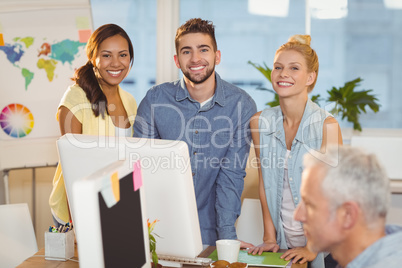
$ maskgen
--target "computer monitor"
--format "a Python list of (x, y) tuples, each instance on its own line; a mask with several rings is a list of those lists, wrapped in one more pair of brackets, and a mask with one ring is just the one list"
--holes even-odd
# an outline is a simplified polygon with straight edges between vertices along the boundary
[(74, 214), (74, 223), (78, 244), (80, 267), (136, 267), (147, 268), (151, 266), (148, 233), (146, 222), (146, 213), (143, 187), (135, 187), (133, 179), (140, 170), (132, 170), (122, 161), (118, 161), (101, 169), (89, 176), (75, 182), (72, 189), (74, 204), (73, 210)]
[[(74, 223), (78, 219), (74, 209), (76, 207), (73, 188), (74, 183), (117, 161), (122, 160), (127, 168), (132, 169), (134, 164), (140, 161), (144, 191), (145, 191), (146, 214), (150, 221), (158, 219), (155, 229), (157, 243), (156, 252), (161, 255), (188, 258), (195, 258), (203, 250), (200, 230), (188, 149), (186, 142), (177, 141), (137, 138), (95, 136), (76, 134), (67, 134), (58, 139), (57, 145), (65, 182), (66, 190)], [(79, 236), (77, 238), (78, 250), (81, 257)]]

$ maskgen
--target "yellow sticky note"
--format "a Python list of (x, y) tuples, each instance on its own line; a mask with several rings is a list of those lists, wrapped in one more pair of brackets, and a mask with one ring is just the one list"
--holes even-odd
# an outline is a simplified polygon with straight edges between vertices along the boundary
[(3, 35), (4, 34), (0, 33), (0, 46), (4, 46), (5, 44), (3, 37)]
[(87, 43), (91, 35), (92, 31), (90, 29), (86, 29), (84, 30), (78, 30), (79, 40), (79, 42), (83, 43)]
[[(102, 178), (102, 182), (101, 193), (104, 201), (107, 207), (110, 208), (114, 206), (120, 199), (119, 186), (119, 182), (117, 172), (116, 174), (110, 175), (106, 175), (106, 176)], [(117, 191), (118, 192), (117, 196), (117, 198), (115, 192)], [(116, 176), (117, 178), (117, 185), (116, 182)]]
[(117, 203), (120, 199), (120, 189), (118, 173), (116, 172), (111, 175), (111, 183), (113, 194), (115, 198), (115, 199)]
[(77, 29), (89, 29), (90, 27), (89, 18), (87, 17), (76, 17), (76, 25)]

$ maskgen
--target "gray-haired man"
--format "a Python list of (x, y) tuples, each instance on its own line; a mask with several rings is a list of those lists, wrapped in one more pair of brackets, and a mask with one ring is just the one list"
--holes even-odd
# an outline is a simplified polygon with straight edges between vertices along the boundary
[(361, 267), (400, 267), (402, 263), (402, 227), (385, 225), (386, 217), (390, 201), (389, 180), (384, 170), (374, 155), (366, 154), (358, 148), (346, 147), (329, 147), (325, 159), (319, 159), (307, 153), (304, 159), (305, 170), (304, 168), (301, 190), (302, 201), (295, 212), (295, 219), (303, 222), (309, 249), (315, 252), (328, 251), (338, 263), (338, 267), (356, 268)]

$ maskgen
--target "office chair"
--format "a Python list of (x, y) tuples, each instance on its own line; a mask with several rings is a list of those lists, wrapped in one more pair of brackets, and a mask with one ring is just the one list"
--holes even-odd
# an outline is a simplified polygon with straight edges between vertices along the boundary
[(35, 254), (38, 250), (36, 238), (28, 206), (25, 202), (21, 204), (14, 204), (0, 205), (0, 268), (8, 268), (15, 267), (20, 264), (29, 257)]
[(256, 199), (245, 198), (242, 205), (241, 209), (241, 213), (236, 223), (236, 230), (238, 239), (256, 245), (262, 244), (263, 234), (263, 223), (261, 207), (260, 200)]

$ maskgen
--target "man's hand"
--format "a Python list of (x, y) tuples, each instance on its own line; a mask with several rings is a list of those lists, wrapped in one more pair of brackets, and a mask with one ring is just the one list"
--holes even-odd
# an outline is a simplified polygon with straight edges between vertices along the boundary
[(256, 254), (260, 255), (263, 253), (261, 252), (268, 251), (277, 252), (279, 249), (279, 245), (275, 242), (265, 242), (267, 243), (263, 243), (255, 247), (251, 247), (248, 251), (249, 254), (256, 255)]
[(291, 249), (290, 249), (285, 252), (280, 258), (287, 260), (289, 260), (293, 258), (293, 263), (294, 263), (298, 262), (302, 264), (308, 261), (311, 261), (315, 259), (317, 255), (317, 254), (310, 251), (305, 247), (299, 247)]

